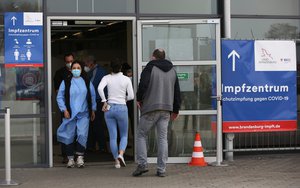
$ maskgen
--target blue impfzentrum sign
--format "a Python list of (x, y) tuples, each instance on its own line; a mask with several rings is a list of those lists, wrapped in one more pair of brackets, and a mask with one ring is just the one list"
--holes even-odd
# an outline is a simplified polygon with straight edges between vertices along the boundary
[(256, 132), (279, 131), (287, 131), (296, 130), (297, 126), (297, 111), (296, 88), (296, 50), (294, 41), (276, 41), (232, 40), (222, 40), (222, 93), (223, 115), (223, 132)]
[(43, 14), (39, 12), (6, 12), (4, 20), (4, 30), (5, 53), (4, 61), (6, 67), (39, 67), (43, 66)]

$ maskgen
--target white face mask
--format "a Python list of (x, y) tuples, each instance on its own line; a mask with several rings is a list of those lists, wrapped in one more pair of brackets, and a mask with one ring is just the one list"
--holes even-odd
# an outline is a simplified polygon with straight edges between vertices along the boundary
[(71, 68), (72, 63), (67, 63), (66, 66), (68, 69), (72, 69)]
[(91, 69), (89, 67), (85, 66), (84, 65), (84, 70), (85, 72), (89, 72)]

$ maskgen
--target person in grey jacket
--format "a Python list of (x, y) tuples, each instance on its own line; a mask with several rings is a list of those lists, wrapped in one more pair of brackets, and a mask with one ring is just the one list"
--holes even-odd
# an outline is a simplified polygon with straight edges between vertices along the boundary
[(136, 169), (132, 174), (134, 176), (139, 176), (148, 171), (147, 162), (147, 151), (146, 140), (149, 132), (152, 127), (156, 127), (158, 136), (157, 172), (156, 175), (160, 177), (165, 177), (166, 171), (166, 163), (168, 156), (168, 143), (167, 139), (168, 125), (170, 120), (175, 120), (178, 116), (181, 102), (179, 82), (177, 76), (177, 74), (171, 62), (165, 59), (165, 51), (162, 49), (155, 49), (152, 55), (152, 59), (142, 71), (137, 93), (137, 103), (141, 113), (141, 115), (137, 131), (136, 147), (137, 151), (137, 161), (138, 165)]

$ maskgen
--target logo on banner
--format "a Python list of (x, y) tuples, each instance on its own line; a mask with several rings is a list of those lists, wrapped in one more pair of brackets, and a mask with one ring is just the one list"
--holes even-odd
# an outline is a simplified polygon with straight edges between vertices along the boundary
[(286, 49), (290, 49), (290, 45), (294, 45), (294, 41), (279, 41), (281, 42), (275, 41), (255, 41), (255, 51), (259, 53), (255, 53), (255, 71), (295, 71), (296, 69), (296, 61), (292, 61), (292, 59), (296, 59), (296, 54), (294, 50), (283, 50)]

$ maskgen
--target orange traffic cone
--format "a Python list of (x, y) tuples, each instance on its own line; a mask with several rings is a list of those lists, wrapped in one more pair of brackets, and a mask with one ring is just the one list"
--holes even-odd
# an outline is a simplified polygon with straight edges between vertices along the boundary
[(204, 159), (203, 149), (202, 146), (201, 141), (200, 134), (201, 133), (197, 132), (195, 138), (195, 140), (193, 150), (192, 158), (190, 162), (189, 163), (190, 166), (207, 166), (207, 164)]

